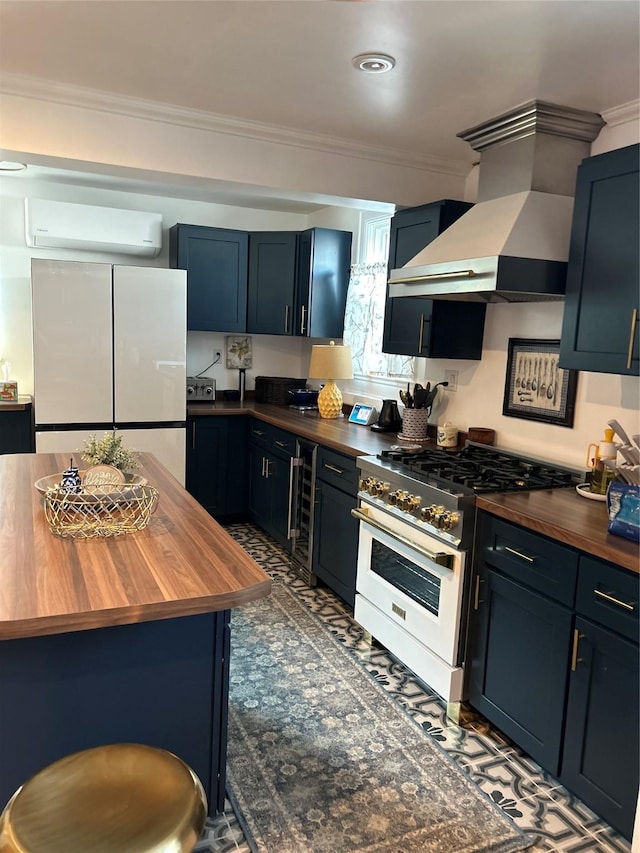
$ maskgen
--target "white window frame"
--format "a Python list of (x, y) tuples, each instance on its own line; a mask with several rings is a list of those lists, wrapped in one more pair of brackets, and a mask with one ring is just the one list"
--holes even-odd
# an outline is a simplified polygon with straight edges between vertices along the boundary
[[(357, 263), (365, 264), (388, 263), (391, 215), (370, 214), (362, 213), (360, 217), (359, 240), (357, 258)], [(416, 359), (412, 357), (410, 361), (411, 369), (411, 374), (380, 374), (354, 373), (354, 380), (359, 384), (364, 383), (397, 388), (400, 382), (413, 381), (416, 369)], [(389, 355), (386, 362), (388, 362), (397, 356)]]

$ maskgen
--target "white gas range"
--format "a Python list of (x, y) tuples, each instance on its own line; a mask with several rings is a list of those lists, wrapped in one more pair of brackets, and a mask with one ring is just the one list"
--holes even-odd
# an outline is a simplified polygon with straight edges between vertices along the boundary
[(351, 511), (360, 521), (355, 607), (354, 618), (393, 654), (449, 703), (454, 718), (464, 691), (463, 649), (470, 592), (466, 583), (471, 556), (475, 518), (475, 498), (477, 494), (575, 486), (581, 480), (579, 472), (471, 442), (462, 450), (450, 452), (435, 448), (409, 453), (402, 449), (385, 450), (380, 456), (361, 456), (357, 462), (360, 474), (358, 508)]

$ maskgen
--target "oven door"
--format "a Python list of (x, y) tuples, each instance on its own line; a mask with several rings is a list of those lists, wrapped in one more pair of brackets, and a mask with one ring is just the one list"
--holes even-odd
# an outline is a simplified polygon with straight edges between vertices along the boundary
[[(458, 665), (458, 655), (464, 576), (465, 552), (450, 547), (421, 531), (406, 533), (409, 526), (379, 513), (367, 521), (358, 513), (360, 520), (355, 612), (356, 620), (429, 685), (448, 701), (459, 701), (462, 695), (462, 670)], [(434, 561), (444, 554), (448, 557), (446, 566)]]

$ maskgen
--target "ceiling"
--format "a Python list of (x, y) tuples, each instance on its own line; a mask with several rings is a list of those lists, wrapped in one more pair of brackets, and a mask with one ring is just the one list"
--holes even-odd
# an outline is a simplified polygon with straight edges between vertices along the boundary
[[(293, 0), (68, 0), (0, 0), (0, 85), (14, 74), (178, 107), (318, 136), (320, 148), (323, 139), (369, 145), (404, 155), (470, 164), (478, 157), (456, 134), (533, 98), (600, 113), (640, 98), (640, 4), (635, 0)], [(372, 50), (395, 56), (396, 68), (384, 75), (367, 75), (353, 69), (351, 57)]]

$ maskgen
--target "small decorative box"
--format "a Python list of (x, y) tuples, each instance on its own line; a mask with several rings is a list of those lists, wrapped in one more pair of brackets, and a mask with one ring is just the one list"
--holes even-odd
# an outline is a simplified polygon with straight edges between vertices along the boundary
[(608, 532), (640, 543), (640, 487), (623, 483), (617, 481), (610, 484), (607, 493), (607, 504), (609, 516)]
[(10, 380), (0, 381), (0, 400), (7, 401), (18, 401), (18, 386), (16, 381)]

